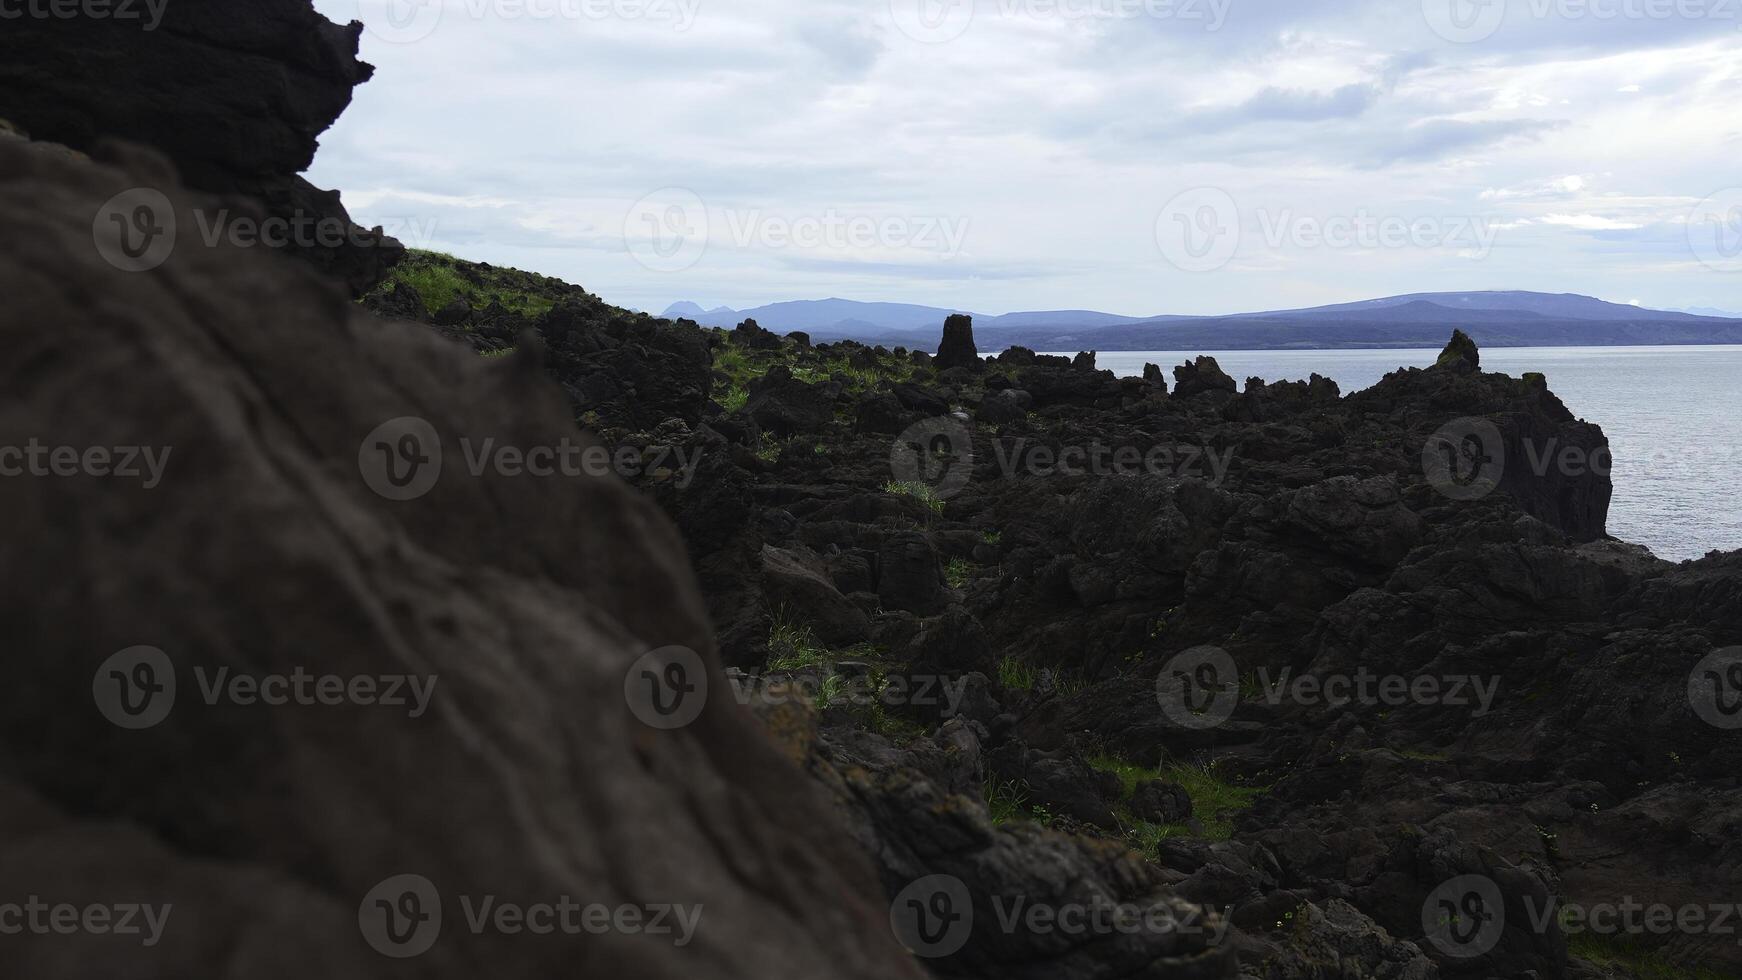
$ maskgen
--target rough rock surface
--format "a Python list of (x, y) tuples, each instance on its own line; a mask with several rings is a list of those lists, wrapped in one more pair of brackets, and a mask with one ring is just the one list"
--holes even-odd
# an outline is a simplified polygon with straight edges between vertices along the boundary
[[(704, 609), (675, 530), (654, 506), (613, 479), (468, 473), (457, 440), (493, 438), (525, 447), (581, 438), (559, 392), (541, 377), (535, 350), (489, 362), (417, 325), (376, 320), (311, 271), (247, 249), (181, 249), (151, 273), (121, 273), (98, 256), (89, 215), (115, 192), (144, 183), (167, 187), (181, 219), (192, 213), (162, 160), (141, 150), (108, 167), (79, 163), (46, 148), (0, 139), (0, 266), (6, 274), (0, 445), (160, 447), (169, 454), (157, 486), (119, 475), (27, 476), (0, 480), (8, 531), (0, 578), (9, 680), (0, 691), (0, 871), (9, 893), (75, 903), (146, 902), (173, 906), (158, 944), (142, 948), (137, 937), (26, 935), (0, 941), (0, 973), (10, 977), (697, 977), (919, 977), (889, 933), (887, 901), (821, 796), (729, 697), (709, 697), (688, 727), (660, 731), (632, 710), (624, 685), (643, 652), (675, 644), (696, 651), (694, 679), (725, 691)], [(460, 898), (703, 907), (690, 944), (650, 934), (472, 934)], [(406, 675), (434, 683), (423, 714), (384, 704), (261, 704), (201, 691), (218, 669), (255, 679), (299, 671), (345, 678)], [(432, 948), (413, 959), (389, 959), (364, 941), (373, 888), (402, 873), (428, 878), (446, 913)], [(371, 490), (365, 464), (374, 427), (410, 415), (429, 422), (447, 455), (441, 475), (424, 495), (396, 501)], [(128, 680), (174, 681), (177, 696), (159, 724), (128, 731), (100, 713), (107, 658), (142, 643), (160, 649), (168, 670)]]
[[(1602, 430), (1571, 415), (1540, 378), (1481, 373), (1474, 348), (1454, 341), (1443, 364), (1394, 372), (1370, 389), (1345, 395), (1328, 379), (1237, 385), (1207, 357), (1175, 369), (1176, 388), (1092, 369), (1090, 361), (1009, 349), (976, 373), (849, 343), (747, 347), (716, 334), (686, 361), (660, 367), (676, 379), (707, 369), (713, 386), (685, 446), (705, 453), (695, 482), (640, 481), (683, 529), (728, 663), (746, 688), (779, 696), (762, 717), (833, 795), (898, 905), (916, 882), (951, 878), (977, 916), (961, 949), (926, 961), (941, 976), (1006, 978), (1044, 963), (1062, 977), (1107, 978), (1155, 974), (1266, 977), (1637, 977), (1663, 962), (1735, 972), (1737, 948), (1716, 935), (1568, 936), (1541, 912), (1549, 901), (1584, 907), (1635, 899), (1679, 906), (1730, 901), (1742, 867), (1738, 844), (1742, 736), (1701, 719), (1688, 687), (1701, 661), (1742, 638), (1742, 562), (1726, 554), (1675, 567), (1605, 535), (1610, 488)], [(1213, 913), (1231, 929), (1202, 948), (1175, 930), (1081, 935), (980, 925), (1018, 896), (1045, 909), (1113, 902)], [(1473, 874), (1501, 889), (1504, 924), (1480, 956), (1447, 950), (1423, 924), (1441, 888)], [(1210, 647), (1228, 656), (1222, 689), (1239, 691), (1225, 720), (1186, 726), (1169, 715), (1157, 686), (1179, 656)], [(1442, 685), (1436, 698), (1324, 700), (1313, 685), (1365, 675)], [(797, 668), (770, 669), (772, 629), (796, 624), (816, 634)], [(612, 439), (644, 447), (654, 434), (619, 424)]]
[(368, 80), (374, 69), (356, 58), (362, 24), (335, 25), (316, 13), (309, 0), (173, 0), (105, 5), (110, 16), (9, 18), (0, 34), (0, 112), (34, 137), (88, 152), (106, 137), (154, 146), (174, 161), (187, 187), (252, 201), (269, 216), (300, 222), (309, 231), (285, 249), (344, 282), (357, 296), (373, 285), (405, 252), (395, 240), (352, 224), (336, 193), (320, 190), (298, 175), (311, 165), (319, 137), (349, 105), (354, 87)]
[(981, 365), (972, 330), (972, 318), (964, 314), (954, 314), (946, 319), (943, 336), (934, 361), (936, 368), (940, 371), (956, 368), (963, 368), (977, 370)]

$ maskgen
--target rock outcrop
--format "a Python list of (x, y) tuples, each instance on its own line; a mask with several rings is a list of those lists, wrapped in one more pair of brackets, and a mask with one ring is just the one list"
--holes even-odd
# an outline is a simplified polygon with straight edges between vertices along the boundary
[(946, 319), (941, 342), (934, 360), (935, 367), (940, 371), (956, 368), (978, 370), (982, 365), (972, 332), (972, 318), (965, 314), (953, 314)]
[(0, 265), (6, 270), (0, 446), (45, 448), (39, 469), (0, 480), (8, 533), (0, 574), (8, 681), (0, 694), (0, 874), (13, 897), (84, 907), (144, 903), (159, 912), (160, 934), (44, 929), (0, 942), (0, 974), (18, 977), (556, 977), (920, 977), (891, 934), (882, 889), (822, 797), (735, 703), (716, 660), (704, 606), (671, 522), (613, 477), (528, 473), (533, 447), (589, 446), (532, 347), (488, 361), (418, 325), (377, 320), (312, 271), (248, 249), (179, 248), (150, 273), (121, 272), (100, 257), (90, 215), (127, 187), (163, 187), (179, 220), (212, 203), (177, 190), (167, 162), (141, 150), (95, 166), (39, 146), (0, 140)]
[[(174, 0), (105, 4), (106, 16), (24, 16), (8, 20), (0, 36), (0, 112), (35, 138), (89, 152), (105, 137), (154, 146), (173, 161), (187, 187), (251, 202), (261, 213), (222, 204), (200, 218), (213, 227), (242, 218), (256, 224), (273, 217), (283, 222), (282, 233), (265, 228), (285, 252), (308, 261), (361, 295), (405, 254), (402, 245), (377, 230), (354, 225), (334, 192), (320, 190), (298, 175), (311, 165), (319, 137), (349, 105), (354, 87), (369, 79), (374, 69), (356, 58), (361, 24), (335, 25), (316, 13), (309, 0)], [(197, 225), (190, 223), (183, 232), (192, 238)]]
[[(1721, 903), (1742, 862), (1731, 827), (1742, 800), (1734, 778), (1742, 736), (1702, 720), (1688, 684), (1742, 629), (1729, 600), (1742, 591), (1733, 555), (1676, 568), (1607, 538), (1607, 444), (1599, 427), (1574, 418), (1539, 378), (1482, 373), (1474, 349), (1455, 341), (1440, 364), (1394, 372), (1372, 388), (1344, 396), (1329, 379), (1237, 385), (1207, 357), (1178, 368), (1175, 389), (1016, 349), (971, 375), (849, 345), (784, 346), (715, 374), (716, 385), (803, 386), (817, 402), (803, 431), (784, 436), (725, 406), (699, 423), (729, 447), (714, 479), (737, 503), (656, 489), (693, 544), (717, 620), (742, 683), (759, 690), (809, 689), (811, 707), (763, 713), (835, 797), (895, 901), (948, 884), (950, 909), (973, 908), (976, 928), (929, 964), (939, 975), (994, 978), (1041, 970), (1081, 978), (1218, 974), (1231, 947), (1243, 977), (1289, 978), (1355, 975), (1395, 978), (1590, 975), (1611, 937), (1569, 937), (1543, 909), (1642, 900), (1678, 907)], [(1112, 930), (1084, 936), (978, 924), (1020, 900), (1047, 910), (1093, 906), (1213, 910), (1232, 930), (1206, 947)], [(1500, 925), (1461, 946), (1428, 916), (1470, 882), (1492, 882)], [(1735, 947), (1712, 935), (1646, 936), (1643, 956), (1735, 970)], [(1229, 699), (1225, 714), (1171, 713), (1167, 680), (1180, 666)], [(762, 639), (797, 622), (816, 634), (801, 658), (772, 658)], [(778, 549), (761, 587), (717, 573), (757, 551)], [(1323, 692), (1366, 676), (1365, 696), (1325, 699)], [(804, 591), (784, 584), (794, 553), (809, 567)], [(867, 631), (855, 641), (848, 604), (865, 614)]]

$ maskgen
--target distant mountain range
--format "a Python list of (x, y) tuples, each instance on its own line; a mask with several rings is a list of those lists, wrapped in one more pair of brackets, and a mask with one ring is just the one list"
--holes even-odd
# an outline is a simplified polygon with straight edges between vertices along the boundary
[[(976, 336), (983, 350), (1020, 345), (1043, 351), (1102, 350), (1196, 350), (1439, 347), (1453, 328), (1462, 328), (1483, 346), (1614, 346), (1742, 343), (1742, 318), (1717, 310), (1666, 311), (1608, 302), (1587, 296), (1517, 291), (1417, 293), (1313, 308), (1207, 316), (1168, 315), (1133, 317), (1081, 310), (1022, 312), (993, 316), (974, 315)], [(729, 328), (748, 318), (775, 332), (805, 331), (818, 341), (841, 339), (933, 350), (948, 314), (970, 311), (901, 304), (829, 299), (778, 303), (744, 310), (677, 302), (661, 315)]]

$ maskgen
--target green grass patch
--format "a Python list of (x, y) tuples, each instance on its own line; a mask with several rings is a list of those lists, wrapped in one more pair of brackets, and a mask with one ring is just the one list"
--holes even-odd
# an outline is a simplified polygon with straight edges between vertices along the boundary
[(915, 498), (934, 512), (941, 515), (944, 509), (945, 501), (937, 495), (935, 489), (927, 484), (914, 481), (888, 481), (884, 487), (884, 492), (896, 495), (905, 495)]
[(983, 783), (983, 793), (994, 826), (1000, 826), (1014, 822), (1025, 821), (1051, 825), (1054, 818), (1047, 806), (1030, 801), (1027, 784), (1016, 781), (996, 781), (988, 779)]
[(771, 625), (768, 643), (769, 655), (768, 670), (787, 672), (824, 665), (827, 661), (831, 652), (817, 641), (810, 627), (801, 625), (789, 619), (783, 610), (777, 612)]
[(1566, 935), (1569, 956), (1575, 956), (1601, 968), (1627, 971), (1641, 980), (1723, 980), (1730, 975), (1709, 968), (1682, 965), (1672, 962), (1660, 951), (1630, 937), (1601, 935), (1584, 932)]
[(1195, 816), (1204, 828), (1206, 837), (1213, 840), (1227, 840), (1231, 835), (1233, 817), (1249, 808), (1265, 792), (1263, 787), (1242, 786), (1219, 778), (1210, 765), (1173, 764), (1162, 767), (1161, 776), (1184, 787), (1193, 802)]
[[(1087, 760), (1091, 767), (1119, 778), (1122, 799), (1129, 800), (1139, 784), (1157, 779), (1180, 785), (1192, 799), (1194, 816), (1203, 828), (1203, 837), (1212, 840), (1227, 840), (1232, 834), (1234, 817), (1250, 807), (1264, 791), (1264, 787), (1244, 786), (1224, 780), (1215, 774), (1213, 766), (1170, 762), (1156, 768), (1140, 766), (1109, 754), (1101, 754)], [(1136, 819), (1122, 806), (1116, 811), (1130, 838), (1142, 844), (1143, 853), (1151, 853), (1159, 841), (1173, 837), (1195, 836), (1188, 827), (1178, 824), (1160, 825)]]
[(950, 561), (945, 567), (945, 576), (947, 584), (954, 589), (962, 589), (971, 578), (977, 566), (967, 560), (958, 558)]
[(1006, 690), (1026, 692), (1032, 691), (1040, 679), (1040, 670), (1013, 657), (998, 661), (996, 672), (999, 685)]
[[(457, 298), (464, 298), (473, 309), (483, 309), (495, 300), (514, 313), (533, 318), (541, 316), (555, 306), (555, 298), (528, 289), (544, 278), (516, 271), (494, 268), (478, 270), (479, 282), (474, 282), (460, 271), (460, 260), (442, 253), (410, 249), (404, 260), (390, 271), (384, 281), (375, 288), (373, 294), (385, 295), (401, 282), (416, 290), (423, 301), (427, 313), (432, 316)], [(546, 280), (552, 291), (566, 286), (554, 280)]]
[(727, 413), (737, 412), (743, 409), (748, 399), (748, 390), (741, 384), (733, 383), (716, 399)]

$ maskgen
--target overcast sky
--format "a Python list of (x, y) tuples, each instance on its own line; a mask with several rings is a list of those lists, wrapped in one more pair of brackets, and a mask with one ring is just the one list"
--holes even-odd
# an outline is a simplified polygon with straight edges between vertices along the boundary
[(1301, 306), (1425, 290), (1536, 289), (1669, 307), (1742, 305), (1742, 0), (518, 0), (314, 0), (333, 21), (364, 20), (363, 57), (379, 70), (323, 142), (310, 179), (341, 190), (354, 217), (431, 248), (562, 277), (617, 303), (658, 312), (677, 299), (744, 308), (773, 301), (830, 297), (923, 303), (985, 313), (1084, 307), (1126, 314), (1209, 313)]

